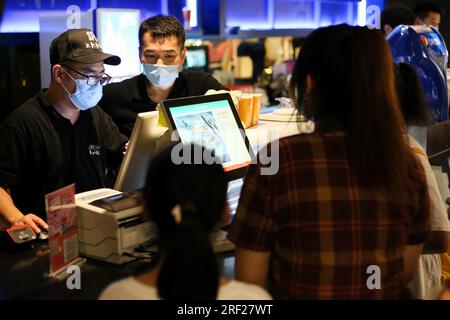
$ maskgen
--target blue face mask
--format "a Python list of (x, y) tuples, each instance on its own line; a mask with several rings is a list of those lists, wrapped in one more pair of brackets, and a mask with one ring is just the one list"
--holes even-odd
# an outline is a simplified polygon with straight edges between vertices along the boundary
[(92, 86), (87, 83), (86, 79), (75, 79), (67, 73), (70, 77), (76, 84), (76, 92), (72, 94), (68, 91), (62, 83), (61, 84), (68, 94), (69, 98), (74, 105), (81, 110), (86, 110), (96, 106), (102, 97), (102, 93), (103, 87), (99, 81), (96, 85)]
[(147, 78), (153, 85), (157, 87), (164, 88), (168, 87), (173, 84), (178, 77), (179, 73), (179, 65), (170, 65), (148, 64), (143, 64), (144, 73)]

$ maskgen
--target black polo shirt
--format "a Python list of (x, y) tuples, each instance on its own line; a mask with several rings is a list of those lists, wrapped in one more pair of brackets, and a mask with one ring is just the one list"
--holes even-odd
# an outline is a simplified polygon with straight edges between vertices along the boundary
[(45, 194), (72, 183), (76, 183), (76, 191), (80, 192), (110, 186), (107, 179), (107, 169), (118, 166), (122, 158), (122, 148), (127, 138), (120, 134), (118, 129), (107, 114), (97, 107), (80, 112), (80, 117), (73, 126), (68, 120), (61, 116), (48, 102), (42, 92), (27, 101), (10, 115), (0, 127), (0, 186), (11, 191), (11, 195), (16, 206), (24, 213), (34, 213), (45, 218), (45, 211), (44, 198)]
[(72, 125), (70, 121), (62, 116), (52, 107), (45, 106), (44, 110), (52, 123), (59, 139), (62, 156), (61, 180), (64, 185), (68, 185), (72, 183), (76, 183), (77, 192), (92, 190), (92, 186), (105, 186), (104, 179), (101, 173), (102, 164), (99, 151), (100, 147), (95, 128), (92, 124), (92, 115), (90, 111), (81, 111), (78, 120)]
[[(115, 83), (105, 86), (102, 99), (99, 103), (99, 106), (110, 115), (123, 134), (130, 137), (136, 118), (138, 113), (150, 111), (154, 111), (157, 105), (148, 97), (147, 88), (148, 81), (144, 74), (141, 74), (132, 78), (123, 81), (119, 83)], [(226, 89), (210, 74), (199, 71), (182, 71), (176, 80), (170, 93), (168, 99), (202, 95), (206, 93), (209, 89), (220, 90)]]

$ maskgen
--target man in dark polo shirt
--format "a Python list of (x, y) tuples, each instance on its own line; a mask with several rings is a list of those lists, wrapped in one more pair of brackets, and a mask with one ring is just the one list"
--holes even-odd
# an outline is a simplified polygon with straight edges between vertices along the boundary
[(13, 225), (22, 224), (29, 224), (37, 234), (41, 228), (46, 228), (44, 198), (45, 194), (75, 182), (77, 193), (107, 186), (107, 169), (117, 167), (121, 160), (123, 148), (127, 138), (120, 133), (117, 127), (103, 110), (96, 106), (102, 95), (102, 86), (111, 79), (104, 71), (104, 63), (115, 65), (120, 64), (120, 58), (103, 52), (94, 34), (88, 29), (73, 29), (65, 32), (53, 40), (50, 48), (51, 80), (48, 90), (41, 92), (27, 101), (10, 115), (0, 128), (0, 217)]
[(158, 103), (166, 99), (185, 97), (205, 94), (210, 89), (221, 90), (225, 88), (208, 73), (196, 71), (182, 71), (182, 67), (186, 57), (185, 32), (181, 23), (176, 17), (159, 15), (150, 18), (142, 22), (139, 29), (140, 59), (143, 65), (144, 73), (121, 82), (111, 84), (105, 87), (103, 98), (99, 104), (112, 118), (119, 128), (121, 132), (129, 137), (138, 113), (155, 110)]

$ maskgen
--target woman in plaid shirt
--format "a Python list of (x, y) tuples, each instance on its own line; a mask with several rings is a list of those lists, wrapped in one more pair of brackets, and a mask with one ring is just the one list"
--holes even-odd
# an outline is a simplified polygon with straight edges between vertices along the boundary
[(273, 161), (278, 156), (279, 170), (275, 175), (262, 175), (263, 161), (251, 166), (244, 184), (240, 201), (229, 238), (236, 243), (236, 279), (267, 286), (275, 298), (288, 299), (383, 299), (408, 298), (409, 293), (406, 285), (411, 278), (430, 229), (429, 200), (423, 170), (406, 143), (403, 134), (405, 127), (399, 108), (395, 89), (392, 58), (388, 44), (377, 30), (341, 25), (318, 29), (311, 34), (304, 43), (293, 73), (291, 84), (300, 111), (315, 122), (316, 129), (313, 133), (296, 135), (279, 140), (279, 149), (275, 148), (276, 144), (270, 144), (260, 154), (270, 154)]

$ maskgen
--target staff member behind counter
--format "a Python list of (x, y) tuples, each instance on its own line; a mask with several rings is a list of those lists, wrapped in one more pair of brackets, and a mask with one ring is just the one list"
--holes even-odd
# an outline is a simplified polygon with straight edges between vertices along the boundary
[(185, 32), (181, 23), (176, 17), (171, 16), (157, 15), (142, 22), (139, 29), (140, 60), (143, 65), (144, 73), (121, 82), (111, 84), (105, 87), (103, 98), (99, 104), (112, 118), (119, 128), (121, 132), (129, 137), (138, 113), (155, 110), (158, 103), (166, 99), (178, 98), (205, 94), (209, 89), (220, 90), (226, 89), (219, 82), (208, 73), (197, 71), (181, 71), (186, 57)]
[(44, 195), (68, 184), (76, 183), (77, 193), (106, 186), (106, 168), (111, 168), (121, 162), (123, 146), (127, 140), (120, 132), (109, 116), (100, 108), (96, 106), (102, 95), (102, 85), (108, 82), (110, 78), (104, 71), (104, 63), (115, 65), (120, 64), (120, 58), (103, 52), (94, 34), (88, 29), (73, 29), (65, 32), (53, 40), (50, 48), (51, 80), (48, 90), (41, 92), (27, 101), (9, 116), (0, 129), (0, 218), (4, 218), (11, 224), (29, 224), (37, 234), (41, 231), (38, 227), (49, 228), (43, 220), (45, 216)]

